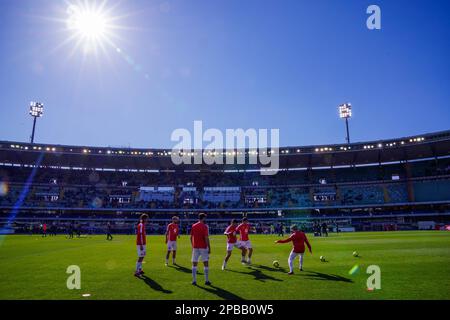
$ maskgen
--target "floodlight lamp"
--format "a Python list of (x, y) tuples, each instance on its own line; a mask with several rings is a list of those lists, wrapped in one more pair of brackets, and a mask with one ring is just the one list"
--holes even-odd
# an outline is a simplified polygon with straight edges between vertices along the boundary
[(29, 114), (34, 117), (42, 117), (43, 113), (43, 111), (44, 107), (42, 103), (36, 102), (32, 102), (31, 101), (30, 106)]
[(339, 114), (340, 118), (350, 118), (352, 115), (352, 108), (350, 103), (344, 103), (346, 104), (339, 105)]

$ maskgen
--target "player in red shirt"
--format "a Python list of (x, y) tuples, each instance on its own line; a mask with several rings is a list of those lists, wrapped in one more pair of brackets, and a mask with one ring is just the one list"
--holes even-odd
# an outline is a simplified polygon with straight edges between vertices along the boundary
[(305, 233), (301, 231), (298, 231), (298, 227), (295, 225), (291, 227), (291, 231), (293, 232), (289, 238), (282, 240), (278, 240), (274, 242), (279, 243), (285, 243), (292, 242), (293, 248), (289, 256), (288, 261), (290, 272), (287, 274), (292, 275), (293, 273), (293, 262), (296, 256), (299, 255), (299, 265), (300, 271), (303, 271), (303, 257), (305, 250), (305, 242), (311, 254), (312, 254), (311, 246), (307, 238)]
[(43, 237), (46, 237), (47, 233), (46, 234), (47, 229), (47, 225), (45, 222), (43, 225), (42, 231), (43, 229)]
[(240, 241), (237, 241), (236, 233), (237, 225), (237, 220), (233, 219), (230, 224), (226, 229), (224, 233), (227, 237), (227, 253), (222, 266), (222, 270), (225, 270), (226, 268), (227, 263), (231, 255), (232, 251), (233, 248), (236, 247), (242, 250), (242, 255), (245, 256), (246, 248), (241, 245)]
[[(246, 249), (242, 251), (242, 257), (241, 262), (251, 264), (251, 259), (253, 251), (253, 249), (250, 241), (248, 236), (251, 229), (251, 225), (248, 222), (248, 218), (244, 217), (241, 224), (236, 228), (236, 232), (239, 232), (240, 236), (240, 245)], [(246, 260), (246, 252), (248, 252), (248, 257)]]
[(198, 222), (192, 225), (191, 229), (190, 238), (192, 246), (192, 275), (193, 279), (192, 284), (195, 285), (197, 284), (197, 267), (199, 258), (201, 257), (204, 265), (205, 285), (211, 285), (209, 278), (209, 266), (208, 262), (209, 260), (210, 248), (209, 233), (207, 225), (205, 224), (206, 214), (204, 213), (200, 213)]
[(175, 217), (172, 217), (172, 223), (170, 223), (167, 227), (165, 237), (165, 242), (167, 245), (167, 249), (166, 260), (165, 265), (168, 266), (168, 259), (169, 261), (170, 252), (172, 252), (172, 261), (175, 266), (176, 264), (176, 258), (177, 242), (177, 238), (179, 238), (179, 219), (177, 216), (173, 216)]
[(146, 254), (146, 234), (145, 225), (148, 218), (148, 214), (141, 214), (139, 224), (137, 225), (136, 236), (136, 242), (138, 255), (138, 259), (136, 265), (136, 270), (134, 276), (139, 277), (145, 273), (142, 269), (142, 263)]

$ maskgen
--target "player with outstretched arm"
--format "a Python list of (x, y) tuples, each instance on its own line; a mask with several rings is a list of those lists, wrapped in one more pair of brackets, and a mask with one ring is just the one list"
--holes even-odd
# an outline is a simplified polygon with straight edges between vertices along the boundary
[(299, 270), (303, 272), (303, 258), (305, 250), (305, 242), (311, 254), (312, 254), (311, 246), (307, 238), (305, 233), (303, 231), (299, 231), (297, 226), (293, 225), (291, 228), (292, 233), (289, 238), (275, 241), (275, 243), (285, 243), (292, 242), (293, 248), (289, 256), (288, 261), (289, 268), (290, 270), (288, 274), (291, 275), (293, 274), (293, 262), (296, 257), (299, 256)]

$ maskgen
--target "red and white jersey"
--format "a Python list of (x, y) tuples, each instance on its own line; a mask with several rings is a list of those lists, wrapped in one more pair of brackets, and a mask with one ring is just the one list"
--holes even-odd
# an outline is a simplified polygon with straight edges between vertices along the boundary
[(179, 226), (175, 223), (170, 223), (167, 227), (166, 233), (167, 235), (167, 240), (170, 241), (177, 241), (177, 238), (179, 234)]
[(146, 232), (144, 223), (140, 222), (137, 227), (136, 236), (137, 234), (136, 244), (139, 245), (146, 245)]
[(300, 231), (294, 231), (288, 239), (280, 240), (276, 241), (279, 243), (284, 243), (291, 242), (292, 240), (293, 246), (293, 251), (296, 253), (304, 253), (305, 249), (305, 242), (310, 252), (311, 250), (311, 246), (306, 236), (306, 234)]
[(248, 241), (249, 239), (249, 235), (248, 237), (250, 230), (250, 224), (246, 223), (241, 223), (236, 229), (240, 234), (240, 240), (243, 241)]
[(227, 234), (227, 243), (235, 243), (237, 242), (236, 231), (236, 226), (231, 225), (227, 227), (224, 233), (226, 236)]
[(207, 245), (206, 238), (209, 234), (207, 225), (202, 222), (199, 221), (193, 225), (191, 229), (192, 247), (196, 249), (206, 249)]

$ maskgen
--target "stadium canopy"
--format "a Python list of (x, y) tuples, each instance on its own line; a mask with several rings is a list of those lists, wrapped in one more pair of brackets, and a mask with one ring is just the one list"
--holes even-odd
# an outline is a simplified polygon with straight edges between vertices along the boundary
[[(34, 166), (41, 154), (44, 155), (40, 166), (53, 167), (122, 170), (173, 170), (177, 171), (190, 170), (212, 171), (235, 170), (256, 170), (261, 167), (257, 165), (241, 164), (205, 165), (207, 164), (176, 165), (172, 162), (170, 149), (155, 149), (121, 148), (37, 144), (9, 141), (0, 141), (0, 165)], [(283, 147), (279, 149), (279, 169), (299, 169), (364, 165), (400, 162), (446, 157), (450, 156), (450, 130), (439, 132), (400, 138), (347, 144), (340, 144), (308, 146)], [(232, 152), (245, 154), (248, 158), (249, 150), (224, 150), (223, 153)]]

